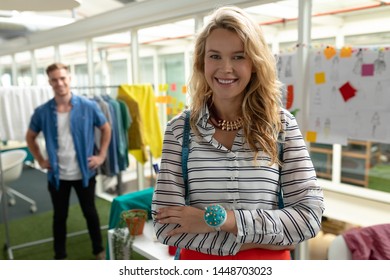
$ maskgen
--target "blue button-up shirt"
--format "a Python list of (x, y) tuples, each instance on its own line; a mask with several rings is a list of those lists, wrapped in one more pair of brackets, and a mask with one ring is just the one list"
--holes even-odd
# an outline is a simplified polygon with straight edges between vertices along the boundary
[[(95, 146), (94, 135), (94, 128), (99, 127), (105, 124), (107, 120), (102, 112), (95, 102), (83, 97), (72, 94), (70, 102), (72, 106), (70, 113), (70, 128), (78, 161), (82, 175), (83, 186), (87, 187), (90, 178), (96, 174), (96, 170), (88, 169), (88, 158), (94, 154)], [(46, 148), (51, 168), (48, 172), (48, 180), (58, 188), (60, 180), (59, 171), (59, 166), (57, 154), (58, 148), (58, 133), (57, 110), (57, 105), (54, 98), (44, 104), (36, 108), (31, 118), (29, 128), (33, 131), (37, 133), (43, 132), (46, 144)]]

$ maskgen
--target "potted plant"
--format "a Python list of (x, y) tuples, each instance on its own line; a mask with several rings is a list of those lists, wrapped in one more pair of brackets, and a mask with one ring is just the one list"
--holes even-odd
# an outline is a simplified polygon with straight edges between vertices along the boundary
[(113, 237), (114, 249), (114, 253), (115, 259), (131, 259), (133, 249), (132, 247), (135, 237), (143, 233), (144, 225), (148, 218), (148, 214), (147, 210), (141, 209), (132, 209), (130, 210), (126, 210), (121, 213), (118, 227), (114, 231)]

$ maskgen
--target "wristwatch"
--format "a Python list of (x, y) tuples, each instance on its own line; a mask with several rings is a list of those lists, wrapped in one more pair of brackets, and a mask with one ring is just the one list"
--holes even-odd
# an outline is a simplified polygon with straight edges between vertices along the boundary
[(218, 204), (214, 204), (216, 205), (212, 205), (205, 207), (204, 220), (208, 226), (215, 228), (216, 232), (221, 230), (221, 226), (226, 222), (227, 217), (227, 213), (224, 207)]

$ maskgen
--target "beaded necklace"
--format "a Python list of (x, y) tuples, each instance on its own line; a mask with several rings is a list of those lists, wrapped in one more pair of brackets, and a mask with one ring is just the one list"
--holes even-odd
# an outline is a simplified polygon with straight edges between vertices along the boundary
[(210, 119), (213, 125), (218, 128), (225, 131), (233, 131), (238, 130), (241, 128), (242, 128), (244, 122), (242, 118), (243, 117), (240, 117), (235, 120), (231, 121), (220, 119), (217, 115), (215, 111), (214, 106), (211, 105), (210, 108), (211, 117)]

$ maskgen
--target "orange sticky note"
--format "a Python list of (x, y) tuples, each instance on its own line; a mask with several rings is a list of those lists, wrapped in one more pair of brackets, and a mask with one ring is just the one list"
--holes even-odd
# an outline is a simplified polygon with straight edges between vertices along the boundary
[(173, 101), (173, 100), (172, 96), (168, 96), (170, 95), (166, 96), (166, 102), (167, 104), (171, 104)]
[(166, 111), (167, 115), (171, 115), (172, 113), (172, 108), (168, 107), (167, 106)]
[(334, 48), (334, 47), (329, 46), (325, 48), (324, 53), (324, 54), (327, 59), (331, 59), (334, 55), (336, 55), (337, 52), (336, 51)]
[(323, 72), (319, 72), (315, 74), (315, 83), (317, 84), (321, 84), (326, 82), (325, 75), (325, 73)]
[(340, 57), (346, 58), (347, 57), (351, 57), (352, 53), (352, 48), (350, 47), (343, 47), (340, 52)]
[(156, 103), (167, 103), (167, 96), (157, 96), (155, 100), (156, 100)]
[(316, 142), (317, 134), (317, 132), (313, 131), (307, 131), (306, 134), (306, 140), (309, 142)]
[(185, 86), (182, 86), (182, 93), (185, 94), (187, 93), (187, 86), (183, 85)]

